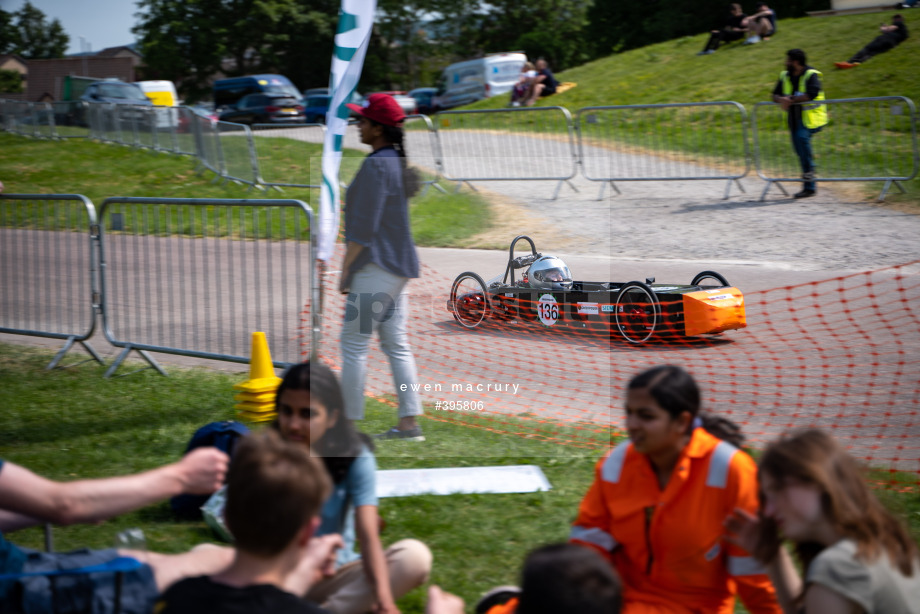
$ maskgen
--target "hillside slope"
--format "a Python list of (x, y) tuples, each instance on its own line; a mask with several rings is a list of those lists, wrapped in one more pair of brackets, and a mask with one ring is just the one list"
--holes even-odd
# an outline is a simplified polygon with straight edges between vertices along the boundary
[[(746, 46), (738, 42), (723, 47), (715, 54), (704, 56), (695, 55), (704, 46), (708, 33), (673, 40), (610, 56), (557, 74), (558, 80), (576, 82), (578, 86), (564, 93), (543, 99), (538, 104), (563, 106), (571, 110), (587, 106), (733, 100), (746, 105), (767, 100), (783, 66), (785, 51), (797, 47), (805, 51), (812, 66), (823, 72), (827, 98), (847, 98), (898, 95), (920, 102), (920, 75), (917, 70), (920, 53), (920, 9), (902, 11), (911, 37), (892, 51), (885, 53), (854, 69), (837, 70), (833, 62), (846, 60), (878, 34), (878, 27), (883, 20), (888, 22), (895, 12), (829, 17), (814, 17), (780, 20), (777, 34), (770, 41)], [(465, 108), (499, 108), (508, 104), (507, 96), (499, 96)]]

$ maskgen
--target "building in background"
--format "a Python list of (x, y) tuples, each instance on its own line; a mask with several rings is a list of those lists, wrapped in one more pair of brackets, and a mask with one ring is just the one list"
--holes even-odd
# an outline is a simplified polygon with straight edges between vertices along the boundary
[(20, 94), (1, 94), (2, 98), (34, 102), (41, 101), (59, 101), (65, 99), (65, 77), (114, 78), (127, 82), (132, 82), (136, 80), (137, 67), (142, 63), (142, 56), (130, 46), (120, 46), (104, 49), (95, 53), (83, 53), (55, 59), (25, 60), (16, 56), (0, 56), (0, 68), (19, 71), (24, 77), (24, 92)]

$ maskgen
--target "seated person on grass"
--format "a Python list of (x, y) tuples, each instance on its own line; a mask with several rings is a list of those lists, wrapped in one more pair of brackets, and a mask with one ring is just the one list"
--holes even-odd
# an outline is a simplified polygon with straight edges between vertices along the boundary
[(723, 42), (729, 42), (737, 40), (745, 36), (746, 30), (746, 16), (743, 12), (740, 4), (734, 3), (729, 5), (729, 13), (726, 18), (722, 28), (711, 30), (709, 38), (703, 50), (697, 53), (697, 55), (706, 55), (714, 53)]
[(531, 89), (532, 82), (537, 74), (535, 67), (531, 62), (527, 61), (522, 68), (516, 83), (512, 88), (510, 104), (516, 107), (521, 105), (521, 100), (526, 98)]
[[(47, 522), (59, 524), (95, 523), (183, 493), (206, 494), (213, 492), (222, 484), (228, 465), (228, 456), (215, 448), (198, 448), (175, 463), (138, 474), (102, 479), (58, 482), (47, 479), (13, 463), (0, 460), (0, 531), (9, 532)], [(69, 553), (48, 553), (15, 546), (0, 533), (0, 574), (17, 574), (54, 570), (74, 569), (107, 563), (119, 557), (132, 557), (144, 562), (139, 568), (122, 574), (121, 613), (126, 614), (146, 614), (150, 611), (159, 592), (184, 577), (217, 572), (229, 564), (233, 551), (226, 548), (198, 548), (182, 554), (171, 555), (122, 549), (80, 550)], [(25, 611), (66, 613), (88, 611), (89, 604), (96, 604), (95, 613), (108, 612), (113, 608), (115, 591), (114, 573), (106, 572), (76, 576), (30, 576), (12, 580), (0, 580), (0, 611)]]
[(225, 521), (235, 540), (235, 554), (232, 564), (219, 573), (186, 579), (176, 583), (163, 594), (154, 610), (159, 614), (200, 613), (323, 613), (322, 609), (300, 597), (322, 574), (321, 569), (331, 567), (334, 562), (334, 550), (342, 544), (338, 535), (312, 538), (320, 522), (318, 513), (331, 488), (331, 483), (322, 465), (302, 446), (286, 442), (274, 431), (245, 437), (236, 448), (232, 461), (225, 510)]
[(500, 587), (492, 590), (480, 600), (475, 609), (476, 614), (543, 614), (575, 612), (582, 614), (618, 614), (622, 608), (621, 583), (616, 573), (606, 560), (594, 551), (574, 544), (560, 543), (540, 547), (529, 553), (524, 564), (521, 587)]
[(624, 611), (633, 614), (704, 612), (708, 614), (732, 614), (737, 593), (751, 614), (782, 614), (775, 592), (765, 571), (743, 548), (725, 541), (723, 521), (736, 507), (755, 514), (758, 508), (757, 468), (752, 458), (737, 447), (744, 439), (736, 423), (701, 410), (701, 393), (692, 376), (678, 365), (659, 365), (638, 374), (629, 382), (625, 396), (625, 424), (629, 439), (616, 445), (596, 466), (594, 481), (583, 500), (571, 532), (571, 540), (600, 554), (613, 566), (623, 581)]
[[(474, 614), (620, 614), (622, 606), (622, 586), (619, 578), (604, 558), (589, 549), (576, 545), (563, 543), (544, 546), (531, 551), (525, 560), (520, 588), (513, 586), (498, 587), (485, 594), (475, 606)], [(426, 614), (464, 614), (465, 606), (463, 600), (433, 585), (429, 588)]]
[(547, 61), (541, 58), (535, 63), (536, 75), (531, 82), (531, 88), (525, 101), (525, 106), (533, 106), (538, 98), (548, 96), (555, 94), (559, 84), (549, 67)]
[(764, 2), (759, 2), (756, 6), (756, 13), (745, 18), (744, 25), (747, 30), (748, 37), (743, 44), (753, 44), (768, 40), (776, 31), (776, 19), (775, 12)]
[(277, 421), (272, 425), (285, 440), (299, 446), (310, 455), (320, 458), (333, 484), (332, 491), (319, 513), (321, 521), (316, 535), (341, 534), (344, 545), (338, 553), (335, 573), (312, 585), (307, 598), (338, 614), (362, 614), (366, 612), (393, 612), (398, 610), (395, 601), (427, 580), (432, 566), (432, 557), (429, 547), (415, 539), (402, 539), (385, 548), (381, 542), (376, 487), (376, 464), (371, 439), (354, 429), (353, 422), (345, 418), (342, 391), (336, 376), (329, 367), (317, 360), (292, 366), (285, 374), (276, 394)]

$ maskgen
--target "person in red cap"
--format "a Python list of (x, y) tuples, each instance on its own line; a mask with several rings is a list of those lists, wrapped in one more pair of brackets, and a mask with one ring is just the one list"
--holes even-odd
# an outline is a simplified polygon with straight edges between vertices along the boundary
[(372, 148), (348, 189), (345, 198), (345, 233), (346, 249), (339, 291), (348, 294), (341, 337), (342, 367), (341, 376), (346, 418), (354, 420), (364, 419), (364, 392), (368, 347), (373, 332), (378, 332), (382, 349), (389, 359), (398, 398), (398, 424), (377, 438), (386, 439), (425, 440), (415, 417), (422, 414), (416, 365), (407, 336), (408, 280), (419, 276), (418, 259), (409, 224), (408, 198), (417, 192), (419, 183), (415, 172), (408, 168), (402, 125), (405, 115), (398, 103), (388, 94), (371, 94), (363, 106), (352, 104), (346, 105), (359, 116), (358, 127), (362, 143)]

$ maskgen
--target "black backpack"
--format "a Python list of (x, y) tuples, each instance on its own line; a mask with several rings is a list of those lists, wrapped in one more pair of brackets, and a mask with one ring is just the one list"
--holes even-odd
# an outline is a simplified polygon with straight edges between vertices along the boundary
[[(198, 429), (192, 437), (186, 449), (185, 454), (197, 448), (213, 446), (221, 450), (232, 458), (234, 449), (239, 439), (249, 434), (251, 430), (240, 422), (229, 420), (210, 423)], [(211, 495), (180, 494), (171, 498), (170, 503), (175, 514), (181, 518), (202, 520), (201, 508)]]

